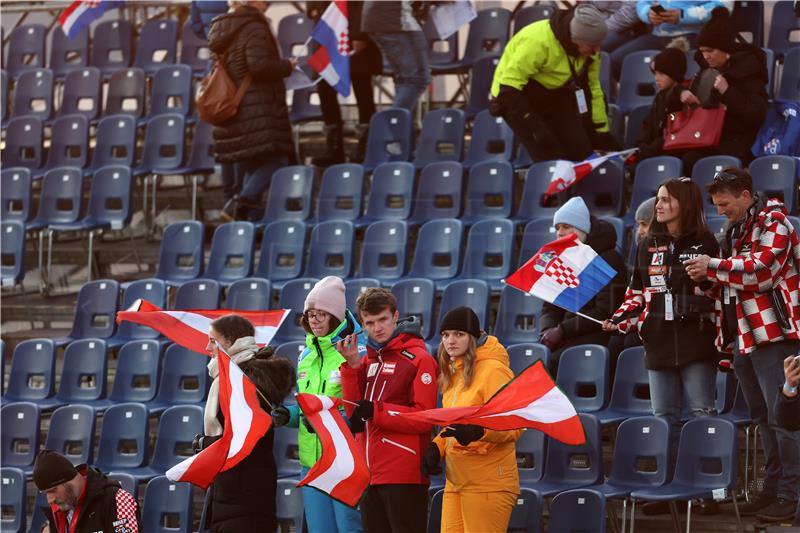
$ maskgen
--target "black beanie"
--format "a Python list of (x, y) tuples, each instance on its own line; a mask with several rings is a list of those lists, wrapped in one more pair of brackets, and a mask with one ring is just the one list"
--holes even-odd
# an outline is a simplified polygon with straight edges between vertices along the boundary
[(440, 324), (440, 332), (447, 330), (454, 330), (467, 332), (476, 339), (480, 338), (481, 334), (481, 330), (478, 317), (473, 310), (467, 307), (461, 306), (448, 311), (443, 318)]
[(45, 491), (72, 480), (78, 473), (76, 469), (70, 461), (62, 455), (52, 450), (44, 449), (38, 455), (35, 461), (33, 469), (33, 479), (35, 484), (40, 491)]
[(686, 56), (684, 52), (676, 48), (667, 48), (654, 57), (652, 65), (653, 70), (667, 75), (673, 80), (678, 83), (684, 82), (687, 66)]
[(697, 43), (698, 47), (708, 47), (723, 51), (727, 53), (733, 53), (735, 46), (735, 37), (737, 33), (733, 26), (728, 10), (723, 7), (713, 9), (711, 18), (701, 30), (698, 36)]

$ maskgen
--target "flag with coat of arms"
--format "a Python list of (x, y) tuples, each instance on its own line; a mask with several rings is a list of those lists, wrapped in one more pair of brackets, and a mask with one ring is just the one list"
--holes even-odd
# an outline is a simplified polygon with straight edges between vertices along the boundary
[(347, 97), (350, 93), (350, 44), (347, 0), (337, 0), (330, 3), (313, 29), (310, 36), (310, 53), (307, 62), (327, 83), (343, 96)]
[(94, 21), (100, 18), (104, 13), (110, 9), (118, 7), (123, 7), (125, 3), (123, 0), (90, 0), (86, 1), (74, 1), (65, 9), (62, 12), (58, 19), (64, 33), (67, 37), (71, 39), (75, 37), (85, 28)]
[(584, 178), (600, 166), (609, 161), (624, 161), (639, 149), (633, 148), (627, 150), (610, 153), (600, 156), (593, 155), (589, 158), (580, 162), (574, 162), (563, 160), (555, 161), (551, 169), (551, 181), (548, 188), (544, 194), (545, 198), (558, 194)]

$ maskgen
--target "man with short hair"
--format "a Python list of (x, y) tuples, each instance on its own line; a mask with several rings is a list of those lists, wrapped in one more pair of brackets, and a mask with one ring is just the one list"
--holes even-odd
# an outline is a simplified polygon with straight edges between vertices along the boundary
[(795, 512), (800, 488), (800, 432), (787, 430), (777, 424), (774, 409), (776, 398), (784, 382), (784, 360), (788, 354), (796, 354), (800, 345), (800, 304), (798, 264), (800, 260), (800, 239), (787, 218), (787, 210), (779, 200), (754, 192), (751, 175), (745, 170), (729, 166), (717, 173), (707, 189), (718, 212), (728, 220), (720, 258), (699, 257), (685, 262), (687, 273), (695, 280), (709, 279), (717, 283), (719, 297), (717, 303), (718, 348), (727, 350), (735, 340), (734, 368), (754, 422), (758, 425), (766, 458), (766, 477), (762, 491), (756, 499), (739, 507), (744, 516), (754, 515), (763, 520), (772, 522), (791, 519)]
[(432, 425), (426, 423), (409, 421), (392, 416), (391, 412), (412, 412), (435, 408), (437, 398), (437, 362), (428, 352), (420, 333), (421, 321), (415, 317), (400, 320), (395, 297), (388, 289), (369, 288), (359, 296), (356, 305), (356, 314), (368, 336), (366, 357), (359, 357), (357, 342), (352, 334), (338, 343), (337, 349), (347, 361), (340, 367), (344, 399), (358, 404), (349, 417), (353, 431), (366, 431), (366, 454), (371, 476), (370, 485), (361, 503), (362, 522), (365, 531), (424, 533), (426, 529), (429, 479), (421, 472), (421, 459), (430, 442)]
[(109, 533), (135, 533), (139, 531), (138, 505), (135, 498), (120, 487), (119, 483), (109, 479), (98, 470), (83, 464), (76, 467), (64, 456), (46, 448), (37, 455), (33, 471), (33, 480), (38, 489), (45, 494), (50, 508), (44, 510), (49, 524), (42, 530), (52, 533), (73, 533), (102, 531)]

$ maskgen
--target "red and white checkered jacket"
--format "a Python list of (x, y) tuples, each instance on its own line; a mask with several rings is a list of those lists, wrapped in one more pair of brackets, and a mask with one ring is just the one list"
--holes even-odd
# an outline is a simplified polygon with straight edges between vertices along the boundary
[[(796, 232), (787, 218), (788, 213), (783, 203), (774, 198), (751, 208), (743, 230), (732, 247), (731, 256), (727, 258), (711, 258), (707, 274), (709, 279), (718, 283), (715, 291), (717, 316), (721, 318), (724, 298), (724, 287), (728, 286), (731, 297), (736, 297), (738, 343), (740, 351), (745, 354), (751, 353), (756, 347), (775, 342), (800, 339), (800, 298), (798, 291), (800, 276), (797, 269), (800, 262), (800, 241)], [(722, 321), (717, 319), (717, 342), (718, 348), (730, 351), (731, 346), (722, 346)]]

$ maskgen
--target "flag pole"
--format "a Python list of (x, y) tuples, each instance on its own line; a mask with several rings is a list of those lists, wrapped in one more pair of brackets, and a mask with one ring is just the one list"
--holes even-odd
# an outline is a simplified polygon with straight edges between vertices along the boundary
[[(563, 307), (553, 302), (548, 302), (567, 311), (577, 315), (581, 317), (599, 324), (602, 325), (603, 321), (579, 312), (570, 310)], [(505, 279), (500, 282), (507, 286), (510, 286), (526, 294), (531, 294), (523, 290), (516, 286), (505, 283)]]

